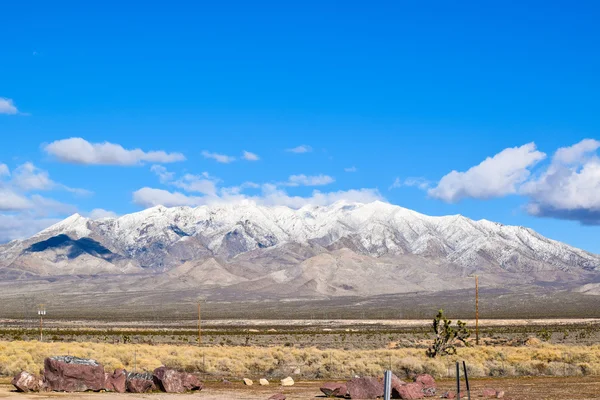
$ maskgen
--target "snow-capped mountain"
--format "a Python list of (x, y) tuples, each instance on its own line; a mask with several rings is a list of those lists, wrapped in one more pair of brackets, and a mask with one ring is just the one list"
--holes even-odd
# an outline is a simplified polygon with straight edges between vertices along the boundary
[[(566, 275), (594, 274), (600, 268), (600, 256), (546, 238), (527, 228), (503, 225), (485, 220), (476, 221), (460, 216), (431, 217), (397, 206), (381, 202), (367, 204), (339, 202), (329, 206), (306, 206), (300, 209), (260, 206), (251, 202), (195, 207), (168, 208), (160, 206), (116, 218), (92, 220), (76, 214), (26, 240), (12, 242), (0, 247), (0, 273), (6, 277), (64, 275), (164, 273), (165, 279), (190, 280), (198, 284), (208, 281), (217, 285), (220, 277), (225, 286), (250, 281), (264, 288), (279, 283), (310, 283), (321, 292), (321, 284), (332, 279), (341, 279), (340, 271), (345, 271), (343, 275), (363, 280), (374, 279), (386, 280), (389, 274), (413, 274), (412, 283), (421, 284), (419, 280), (441, 280), (430, 286), (439, 287), (450, 272), (463, 276), (475, 273), (506, 277), (510, 274), (523, 274), (536, 279), (559, 280)], [(356, 288), (359, 282), (343, 278), (345, 287)]]

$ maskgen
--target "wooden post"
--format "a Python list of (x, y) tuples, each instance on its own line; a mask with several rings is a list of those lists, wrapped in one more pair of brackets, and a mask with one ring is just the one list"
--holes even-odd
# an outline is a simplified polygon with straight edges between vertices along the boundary
[(476, 316), (475, 314), (476, 320), (476, 345), (479, 345), (479, 292), (478, 277), (476, 274), (475, 278), (476, 292)]
[(198, 309), (198, 345), (201, 346), (201, 304), (199, 300), (197, 305)]

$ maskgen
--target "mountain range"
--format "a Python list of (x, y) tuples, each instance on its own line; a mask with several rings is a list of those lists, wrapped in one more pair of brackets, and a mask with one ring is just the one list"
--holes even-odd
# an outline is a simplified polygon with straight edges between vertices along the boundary
[(78, 282), (92, 290), (102, 290), (95, 286), (117, 281), (111, 290), (126, 291), (142, 288), (149, 291), (174, 292), (184, 290), (217, 291), (220, 296), (242, 298), (247, 294), (258, 294), (266, 298), (327, 298), (343, 296), (368, 296), (421, 292), (438, 292), (473, 287), (472, 276), (479, 275), (483, 286), (502, 288), (523, 285), (594, 288), (600, 266), (600, 256), (547, 238), (525, 227), (504, 225), (486, 220), (475, 221), (460, 215), (433, 217), (384, 202), (360, 203), (338, 202), (328, 206), (307, 206), (297, 209), (280, 206), (263, 206), (248, 201), (238, 203), (196, 207), (156, 207), (120, 217), (94, 220), (76, 214), (25, 240), (15, 240), (0, 247), (0, 277), (13, 288), (32, 282), (49, 284), (63, 281)]

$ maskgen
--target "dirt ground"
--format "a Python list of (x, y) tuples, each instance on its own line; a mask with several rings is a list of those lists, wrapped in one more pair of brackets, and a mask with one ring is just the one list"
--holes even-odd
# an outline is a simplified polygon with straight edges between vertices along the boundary
[[(166, 394), (162, 393), (144, 394), (81, 393), (74, 394), (60, 393), (25, 394), (15, 392), (11, 386), (5, 383), (0, 384), (0, 399), (17, 399), (28, 400), (51, 399), (109, 400), (122, 399), (149, 399), (153, 400), (186, 399), (197, 398), (207, 400), (266, 400), (272, 395), (280, 392), (285, 394), (289, 400), (324, 398), (319, 389), (320, 382), (299, 382), (295, 386), (283, 388), (278, 385), (245, 387), (241, 384), (224, 385), (219, 383), (208, 383), (203, 391), (192, 394)], [(524, 400), (548, 400), (552, 399), (575, 400), (600, 399), (600, 376), (595, 377), (550, 378), (505, 378), (475, 379), (471, 381), (471, 397), (476, 400), (483, 388), (492, 388), (505, 391), (505, 399)], [(454, 389), (455, 382), (448, 380), (438, 382), (438, 393)]]

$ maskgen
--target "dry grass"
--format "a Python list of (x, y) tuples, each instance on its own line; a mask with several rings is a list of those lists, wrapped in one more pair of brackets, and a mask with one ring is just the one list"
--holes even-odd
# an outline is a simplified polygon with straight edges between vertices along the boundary
[(312, 348), (300, 349), (285, 347), (260, 348), (256, 347), (209, 347), (203, 348), (191, 346), (121, 344), (75, 343), (47, 343), (14, 341), (0, 343), (0, 375), (12, 375), (22, 370), (37, 372), (43, 367), (43, 358), (54, 355), (70, 355), (95, 359), (103, 363), (107, 370), (118, 368), (134, 369), (150, 371), (159, 366), (164, 365), (193, 372), (203, 373), (208, 376), (237, 378), (245, 376), (254, 377), (264, 376), (273, 378), (293, 374), (303, 378), (344, 378), (355, 375), (377, 375), (391, 366), (400, 376), (426, 372), (438, 377), (452, 376), (454, 361), (465, 360), (469, 367), (471, 376), (565, 376), (600, 375), (600, 345), (588, 346), (577, 346), (542, 344), (525, 347), (484, 346), (469, 348), (460, 348), (457, 356), (429, 359), (425, 355), (423, 349), (410, 348), (387, 350), (320, 350)]

